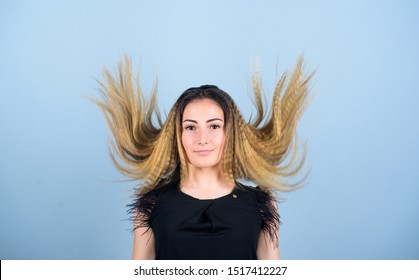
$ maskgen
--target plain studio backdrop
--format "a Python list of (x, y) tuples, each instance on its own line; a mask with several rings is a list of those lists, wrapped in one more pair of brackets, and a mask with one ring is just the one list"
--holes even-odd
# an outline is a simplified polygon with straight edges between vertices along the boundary
[(95, 79), (102, 79), (102, 67), (115, 68), (123, 54), (131, 55), (136, 70), (141, 67), (141, 82), (145, 92), (149, 92), (158, 76), (160, 110), (167, 113), (181, 92), (192, 86), (214, 84), (230, 93), (247, 119), (255, 110), (251, 102), (249, 85), (251, 69), (258, 57), (265, 93), (270, 101), (276, 80), (282, 72), (293, 67), (299, 56), (304, 52), (307, 70), (319, 69), (312, 82), (314, 98), (299, 124), (299, 145), (308, 142), (307, 169), (312, 168), (304, 189), (285, 195), (286, 201), (279, 204), (281, 218), (280, 241), (281, 256), (285, 259), (419, 259), (419, 94), (418, 90), (419, 70), (419, 6), (417, 1), (136, 1), (6, 1), (2, 0), (0, 7), (0, 259), (130, 259), (132, 246), (131, 226), (126, 212), (134, 182), (111, 182), (124, 179), (112, 164), (108, 154), (108, 129), (101, 111), (84, 97), (99, 97)]

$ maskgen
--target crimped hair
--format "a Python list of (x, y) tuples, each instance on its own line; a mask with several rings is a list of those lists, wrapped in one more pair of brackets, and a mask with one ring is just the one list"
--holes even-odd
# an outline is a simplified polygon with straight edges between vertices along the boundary
[[(163, 182), (172, 182), (186, 177), (188, 173), (187, 157), (181, 142), (183, 112), (187, 104), (196, 99), (211, 99), (218, 103), (224, 112), (226, 138), (221, 162), (224, 175), (228, 182), (246, 180), (256, 183), (262, 190), (286, 192), (301, 187), (308, 173), (296, 182), (290, 184), (289, 180), (294, 178), (302, 168), (306, 157), (306, 145), (299, 157), (296, 128), (308, 102), (309, 82), (315, 72), (307, 75), (304, 68), (302, 55), (297, 62), (290, 76), (285, 72), (276, 83), (269, 114), (263, 102), (262, 84), (259, 72), (252, 73), (252, 86), (257, 113), (253, 120), (246, 121), (230, 96), (216, 86), (207, 85), (187, 89), (177, 100), (163, 123), (156, 101), (157, 95), (157, 83), (155, 83), (147, 99), (140, 86), (139, 71), (135, 82), (132, 73), (131, 60), (126, 56), (120, 63), (115, 77), (104, 67), (105, 83), (98, 81), (103, 101), (92, 99), (103, 111), (114, 138), (110, 141), (112, 148), (110, 155), (112, 160), (121, 173), (139, 182), (136, 192), (140, 194), (147, 192)], [(121, 163), (116, 159), (115, 154), (120, 159)]]

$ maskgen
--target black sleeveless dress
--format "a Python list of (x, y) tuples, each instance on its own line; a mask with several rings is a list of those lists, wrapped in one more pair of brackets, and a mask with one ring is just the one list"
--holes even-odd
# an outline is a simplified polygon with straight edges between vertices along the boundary
[(256, 253), (258, 238), (261, 231), (266, 231), (274, 242), (276, 243), (279, 223), (279, 215), (274, 206), (274, 199), (272, 195), (259, 189), (237, 183), (235, 188), (230, 194), (214, 199), (197, 199), (182, 192), (179, 187), (179, 182), (173, 182), (166, 185), (161, 185), (137, 198), (129, 207), (129, 212), (138, 214), (134, 219), (139, 227), (148, 227), (152, 229), (155, 239), (156, 259), (177, 260), (185, 259), (198, 260), (234, 259), (238, 260), (257, 259)]

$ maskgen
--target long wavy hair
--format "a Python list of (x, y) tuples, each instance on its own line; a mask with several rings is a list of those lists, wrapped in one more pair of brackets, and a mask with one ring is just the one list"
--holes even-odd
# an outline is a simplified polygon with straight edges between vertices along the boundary
[(263, 101), (262, 83), (259, 72), (252, 73), (252, 84), (256, 114), (252, 120), (246, 121), (233, 100), (228, 94), (217, 87), (208, 85), (190, 88), (181, 94), (163, 122), (157, 104), (157, 84), (156, 81), (148, 97), (141, 91), (139, 71), (135, 80), (133, 76), (131, 59), (123, 57), (114, 76), (104, 67), (105, 82), (98, 81), (103, 100), (90, 99), (102, 109), (113, 136), (110, 140), (111, 147), (110, 154), (112, 161), (121, 173), (138, 182), (137, 194), (142, 194), (165, 182), (170, 182), (188, 177), (187, 157), (181, 142), (183, 112), (187, 104), (196, 99), (211, 99), (218, 103), (224, 112), (226, 140), (221, 161), (223, 173), (227, 181), (232, 183), (238, 180), (252, 181), (262, 189), (284, 192), (290, 191), (302, 186), (308, 172), (295, 182), (289, 182), (301, 172), (306, 156), (306, 144), (300, 154), (297, 139), (297, 125), (308, 103), (309, 82), (315, 72), (306, 75), (301, 55), (290, 76), (285, 71), (276, 84), (269, 113)]

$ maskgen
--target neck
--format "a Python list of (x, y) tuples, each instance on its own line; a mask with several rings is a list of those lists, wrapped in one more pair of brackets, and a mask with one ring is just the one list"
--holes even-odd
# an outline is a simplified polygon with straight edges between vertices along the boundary
[(213, 189), (216, 186), (224, 186), (228, 185), (224, 177), (220, 168), (197, 168), (193, 166), (189, 165), (188, 171), (189, 175), (186, 179), (182, 180), (182, 185), (187, 186), (193, 186), (200, 189), (205, 190)]

